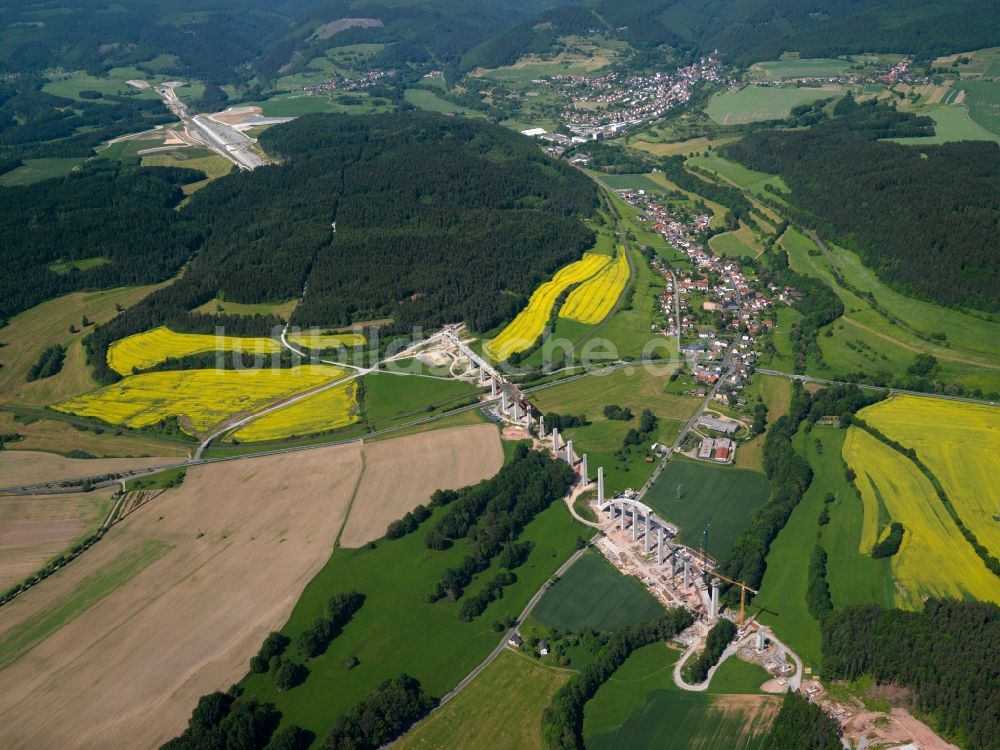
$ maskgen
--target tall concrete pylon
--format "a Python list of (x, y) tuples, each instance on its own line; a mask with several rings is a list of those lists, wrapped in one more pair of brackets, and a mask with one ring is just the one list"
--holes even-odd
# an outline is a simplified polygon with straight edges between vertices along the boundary
[(516, 399), (513, 403), (513, 417), (514, 421), (519, 421), (521, 417), (520, 412), (520, 407)]
[(711, 604), (709, 616), (713, 619), (717, 618), (719, 615), (719, 593), (721, 585), (721, 581), (717, 578), (713, 578), (711, 582)]
[(551, 435), (552, 435), (552, 449), (553, 453), (558, 454), (559, 446), (559, 432), (558, 428), (553, 428)]
[(638, 508), (634, 503), (632, 506), (632, 541), (636, 542), (638, 538)]
[(664, 536), (664, 531), (662, 526), (657, 526), (657, 559), (659, 564), (662, 564), (666, 558), (666, 546)]
[(574, 467), (575, 459), (573, 451), (573, 441), (569, 440), (566, 444), (566, 459), (570, 467)]
[(588, 458), (586, 453), (582, 455), (581, 470), (581, 483), (584, 487), (589, 484), (588, 469)]
[(490, 377), (491, 389), (491, 397), (494, 398), (497, 396), (497, 381), (495, 377)]
[(645, 553), (648, 554), (652, 552), (652, 542), (653, 538), (652, 531), (652, 517), (651, 513), (646, 513), (644, 529), (645, 545)]
[(502, 389), (501, 394), (501, 411), (505, 413), (507, 412), (509, 407), (507, 395), (506, 391)]
[(546, 438), (545, 421), (544, 416), (540, 414), (539, 419), (539, 438), (542, 439)]
[(529, 433), (533, 420), (533, 410), (530, 404), (527, 404), (526, 407), (525, 418), (526, 424), (529, 429)]
[(683, 588), (686, 589), (690, 587), (691, 578), (690, 575), (690, 555), (685, 554), (683, 562)]
[(620, 530), (624, 533), (626, 526), (626, 505), (624, 499), (618, 503), (621, 511), (620, 520)]
[(756, 647), (758, 651), (762, 651), (765, 649), (766, 641), (766, 637), (767, 631), (763, 626), (759, 626), (757, 631), (756, 640)]
[(604, 494), (604, 470), (602, 466), (598, 467), (597, 476), (598, 505), (603, 505), (605, 499)]

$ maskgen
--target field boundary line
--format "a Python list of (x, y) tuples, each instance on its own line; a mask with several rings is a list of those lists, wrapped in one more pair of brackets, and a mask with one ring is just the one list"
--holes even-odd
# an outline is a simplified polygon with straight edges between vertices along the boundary
[(365, 443), (361, 441), (359, 454), (361, 463), (360, 470), (347, 507), (344, 518), (334, 541), (333, 548), (335, 549), (340, 547), (340, 541), (349, 519), (362, 482), (366, 472)]

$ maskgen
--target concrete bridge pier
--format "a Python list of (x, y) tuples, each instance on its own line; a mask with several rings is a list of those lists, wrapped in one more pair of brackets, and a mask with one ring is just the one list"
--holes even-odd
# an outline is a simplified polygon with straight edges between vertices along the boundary
[(638, 540), (638, 507), (634, 504), (632, 504), (632, 541), (635, 542)]
[(721, 585), (721, 581), (717, 578), (713, 578), (711, 582), (711, 605), (709, 613), (709, 616), (712, 620), (718, 618), (720, 609), (719, 602), (719, 594)]
[(602, 466), (598, 467), (597, 476), (598, 505), (603, 505), (605, 497), (604, 480), (604, 470)]
[(645, 520), (644, 530), (645, 552), (647, 555), (651, 553), (653, 548), (652, 519), (651, 514), (647, 513)]
[(588, 469), (588, 459), (587, 454), (583, 454), (581, 464), (581, 483), (584, 487), (589, 484)]
[(568, 464), (573, 467), (575, 463), (575, 459), (573, 449), (573, 441), (569, 440), (566, 444), (566, 459)]
[(539, 417), (539, 438), (542, 439), (546, 438), (545, 420), (543, 415)]
[(620, 520), (620, 529), (623, 533), (626, 528), (626, 505), (624, 501), (620, 501), (619, 506), (621, 511)]
[(691, 586), (690, 563), (690, 556), (685, 553), (683, 564), (683, 588), (687, 589)]
[(490, 377), (491, 391), (491, 398), (495, 398), (497, 395), (497, 381), (495, 377)]
[(663, 564), (666, 559), (666, 545), (664, 537), (664, 531), (662, 527), (657, 527), (657, 556), (659, 564)]

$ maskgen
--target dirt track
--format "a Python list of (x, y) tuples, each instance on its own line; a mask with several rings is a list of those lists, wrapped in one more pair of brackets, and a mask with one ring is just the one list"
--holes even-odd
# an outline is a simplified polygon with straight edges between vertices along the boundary
[(404, 515), (418, 504), (425, 503), (436, 489), (457, 488), (478, 482), (495, 474), (503, 464), (503, 453), (497, 428), (493, 425), (481, 424), (433, 431), (365, 445), (365, 472), (351, 508), (341, 539), (343, 547), (359, 547), (384, 535), (388, 524)]
[(124, 471), (135, 468), (154, 467), (183, 461), (183, 458), (175, 457), (119, 458), (97, 459), (74, 459), (61, 456), (57, 454), (37, 451), (2, 451), (0, 455), (0, 486), (7, 487), (94, 476)]
[[(77, 561), (0, 610), (0, 663), (10, 663), (0, 673), (0, 746), (7, 748), (155, 747), (181, 731), (199, 696), (233, 683), (246, 673), (247, 661), (268, 631), (282, 626), (306, 584), (327, 560), (360, 470), (360, 445), (347, 445), (192, 468), (182, 486), (164, 494), (112, 530), (105, 539)], [(112, 584), (104, 597), (80, 606), (80, 596), (95, 579), (118, 567)], [(52, 633), (45, 629), (42, 616), (62, 611), (65, 623)], [(13, 663), (10, 643), (27, 643)], [(141, 564), (124, 564), (151, 549)]]
[(91, 527), (95, 528), (103, 520), (102, 505), (109, 507), (111, 489), (91, 493), (39, 496), (14, 496), (0, 497), (0, 591), (36, 572), (49, 560), (67, 548)]

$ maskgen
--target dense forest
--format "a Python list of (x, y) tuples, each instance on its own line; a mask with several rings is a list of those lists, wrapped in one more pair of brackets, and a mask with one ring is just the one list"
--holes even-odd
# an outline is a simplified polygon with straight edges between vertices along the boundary
[(765, 750), (840, 750), (843, 746), (838, 738), (839, 731), (837, 723), (818, 706), (809, 702), (799, 692), (789, 691), (784, 696), (781, 708), (775, 720), (764, 746)]
[(828, 238), (856, 252), (883, 280), (903, 291), (947, 306), (966, 306), (989, 311), (1000, 310), (1000, 268), (995, 261), (1000, 253), (1000, 235), (997, 231), (1000, 200), (1000, 145), (983, 141), (965, 141), (916, 148), (879, 140), (888, 137), (920, 135), (930, 132), (930, 120), (869, 103), (857, 106), (849, 99), (837, 107), (845, 115), (806, 130), (760, 131), (722, 149), (726, 156), (757, 170), (780, 174), (792, 190), (793, 214), (797, 223), (817, 228)]
[[(202, 172), (170, 168), (145, 168), (141, 170), (99, 159), (64, 178), (43, 181), (27, 187), (0, 188), (0, 201), (5, 209), (0, 215), (0, 261), (5, 271), (0, 277), (0, 321), (45, 300), (70, 291), (159, 282), (173, 275), (199, 246), (201, 234), (192, 222), (180, 219), (174, 208), (184, 197), (180, 185), (205, 178)], [(108, 262), (81, 270), (70, 267), (60, 273), (48, 267), (57, 262), (99, 258)]]
[(968, 750), (996, 750), (1000, 745), (1000, 708), (996, 688), (1000, 675), (1000, 609), (994, 603), (928, 599), (922, 612), (881, 609), (875, 606), (860, 606), (834, 612), (822, 622), (824, 677), (851, 680), (868, 674), (879, 684), (891, 683), (911, 689), (917, 710), (933, 717), (937, 729)]
[[(279, 320), (272, 316), (240, 317), (190, 313), (222, 292), (227, 300), (246, 303), (277, 302), (298, 297), (308, 281), (308, 292), (293, 322), (304, 327), (334, 325), (391, 316), (395, 323), (384, 332), (409, 334), (414, 327), (464, 320), (476, 329), (487, 330), (514, 316), (537, 284), (559, 266), (578, 258), (594, 239), (579, 219), (597, 207), (596, 187), (580, 173), (541, 154), (530, 141), (499, 126), (421, 113), (370, 116), (312, 115), (269, 130), (261, 139), (284, 163), (218, 179), (199, 191), (173, 218), (172, 231), (204, 239), (184, 277), (98, 328), (88, 339), (92, 365), (102, 383), (116, 378), (104, 364), (107, 346), (118, 338), (163, 324), (179, 331), (212, 333), (219, 324), (231, 335), (271, 335)], [(163, 251), (158, 280), (171, 275), (190, 252), (186, 244), (182, 254)], [(123, 236), (123, 208), (104, 217)], [(80, 244), (93, 247), (86, 233), (81, 233)]]

